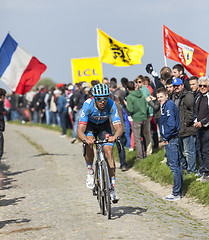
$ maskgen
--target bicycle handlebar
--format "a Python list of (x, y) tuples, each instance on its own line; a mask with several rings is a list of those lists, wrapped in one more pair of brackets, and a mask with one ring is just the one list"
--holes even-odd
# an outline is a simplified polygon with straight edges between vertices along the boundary
[[(98, 145), (96, 144), (101, 144), (108, 143), (108, 139), (103, 139), (105, 140), (97, 140), (93, 143), (95, 144)], [(86, 146), (87, 144), (85, 140), (83, 140), (83, 154), (84, 158), (86, 154)], [(118, 136), (116, 140), (115, 141), (117, 144), (118, 142), (119, 148), (119, 152), (121, 152), (122, 146), (120, 140), (120, 139)]]

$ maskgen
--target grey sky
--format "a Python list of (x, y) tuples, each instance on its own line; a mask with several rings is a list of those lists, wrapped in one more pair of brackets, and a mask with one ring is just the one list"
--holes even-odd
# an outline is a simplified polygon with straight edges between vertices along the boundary
[[(144, 47), (144, 55), (142, 58), (142, 64), (129, 67), (117, 67), (103, 63), (103, 75), (109, 78), (116, 77), (120, 81), (121, 77), (127, 77), (130, 81), (140, 74), (146, 74), (145, 67), (147, 63), (153, 63), (154, 68), (158, 73), (164, 65), (163, 38), (162, 32), (163, 28), (163, 24), (179, 35), (189, 40), (209, 53), (209, 18), (208, 14), (209, 4), (209, 0), (200, 0), (196, 1), (190, 0), (173, 1), (165, 0), (151, 0), (147, 1), (135, 0), (126, 1), (122, 0), (107, 0), (103, 1), (97, 0), (74, 0), (0, 0), (1, 5), (0, 10), (0, 45), (1, 45), (8, 31), (19, 44), (26, 50), (47, 65), (47, 70), (41, 77), (48, 77), (59, 83), (63, 82), (65, 83), (72, 82), (71, 63), (71, 58), (78, 58), (98, 56), (97, 49), (97, 37), (96, 26), (117, 40), (127, 44), (142, 44)], [(171, 67), (176, 63), (171, 60), (167, 60), (169, 66)]]

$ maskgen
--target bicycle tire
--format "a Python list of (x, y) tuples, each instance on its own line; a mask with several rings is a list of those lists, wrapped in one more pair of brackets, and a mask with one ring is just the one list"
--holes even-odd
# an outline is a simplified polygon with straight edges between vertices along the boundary
[[(102, 189), (101, 190), (101, 186), (104, 186), (103, 176), (104, 176), (103, 172), (100, 172), (100, 177), (99, 175), (99, 171), (97, 167), (97, 172), (98, 176), (97, 174), (98, 183), (97, 181), (98, 191), (97, 198), (99, 203), (100, 211), (102, 215), (105, 215), (105, 202), (104, 193)], [(102, 184), (101, 182), (102, 180)]]
[(111, 204), (110, 189), (109, 175), (107, 166), (106, 162), (103, 163), (104, 173), (104, 189), (105, 205), (108, 219), (111, 219)]

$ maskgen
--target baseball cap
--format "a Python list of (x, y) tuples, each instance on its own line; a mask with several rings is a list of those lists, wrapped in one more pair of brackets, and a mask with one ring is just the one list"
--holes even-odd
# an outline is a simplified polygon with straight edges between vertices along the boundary
[(68, 88), (68, 90), (73, 90), (73, 85), (69, 85)]
[(174, 86), (178, 86), (184, 83), (183, 82), (180, 78), (179, 78), (174, 78), (172, 82), (172, 83)]
[(56, 89), (56, 91), (55, 89), (53, 93), (56, 95), (57, 94), (61, 94), (61, 91), (58, 89)]

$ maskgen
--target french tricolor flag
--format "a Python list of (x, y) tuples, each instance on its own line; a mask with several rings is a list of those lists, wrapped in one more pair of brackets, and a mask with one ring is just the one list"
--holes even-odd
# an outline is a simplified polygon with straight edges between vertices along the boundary
[(41, 75), (46, 69), (46, 65), (40, 62), (38, 59), (27, 52), (12, 38), (10, 34), (8, 34), (5, 39), (0, 49), (0, 79), (13, 91), (19, 94), (23, 95), (29, 91), (38, 81)]

